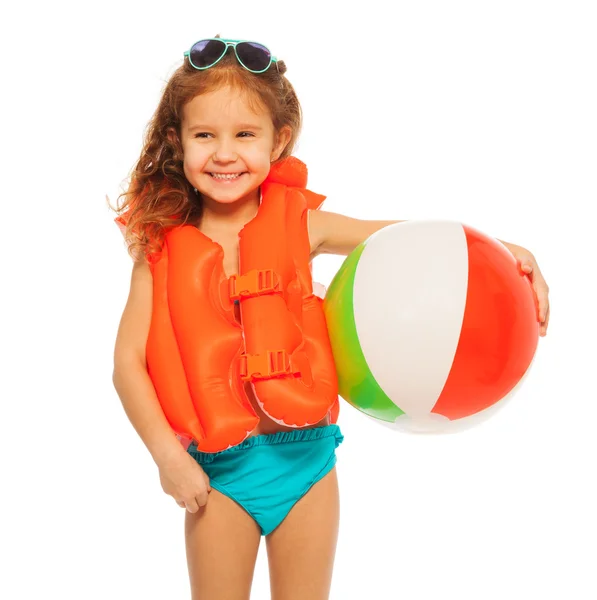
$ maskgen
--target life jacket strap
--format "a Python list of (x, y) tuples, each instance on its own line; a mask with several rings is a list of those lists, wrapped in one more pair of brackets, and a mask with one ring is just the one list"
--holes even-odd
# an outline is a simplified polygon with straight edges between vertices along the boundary
[(266, 379), (288, 375), (293, 376), (300, 376), (300, 371), (292, 368), (290, 358), (286, 350), (280, 350), (278, 351), (267, 351), (263, 354), (255, 355), (242, 354), (240, 357), (240, 376), (243, 381), (252, 381)]
[(280, 290), (280, 281), (278, 275), (271, 269), (266, 269), (262, 270), (253, 270), (243, 275), (234, 275), (229, 278), (230, 300), (239, 300), (252, 297), (279, 292)]

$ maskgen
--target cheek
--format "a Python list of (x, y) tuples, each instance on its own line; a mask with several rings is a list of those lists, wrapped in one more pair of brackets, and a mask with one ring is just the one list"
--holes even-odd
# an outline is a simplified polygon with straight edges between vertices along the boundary
[(185, 173), (194, 173), (202, 170), (209, 158), (209, 153), (199, 146), (192, 146), (185, 149), (184, 156), (184, 169)]
[(249, 166), (256, 170), (262, 170), (264, 169), (269, 170), (270, 166), (270, 160), (272, 149), (271, 144), (265, 143), (266, 142), (253, 145), (244, 153), (244, 158), (248, 165)]

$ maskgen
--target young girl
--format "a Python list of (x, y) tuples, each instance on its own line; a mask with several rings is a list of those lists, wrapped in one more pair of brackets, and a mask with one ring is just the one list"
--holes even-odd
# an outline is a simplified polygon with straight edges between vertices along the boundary
[[(335, 450), (344, 439), (336, 422), (338, 414), (337, 388), (320, 300), (313, 292), (309, 262), (321, 252), (346, 255), (377, 230), (396, 221), (364, 221), (318, 210), (324, 197), (306, 190), (306, 167), (291, 155), (301, 127), (301, 110), (295, 91), (285, 76), (286, 66), (259, 43), (216, 39), (195, 42), (167, 84), (147, 132), (145, 144), (117, 219), (134, 259), (130, 292), (116, 338), (113, 381), (127, 414), (157, 464), (162, 488), (186, 511), (185, 537), (193, 599), (248, 599), (261, 536), (265, 535), (273, 600), (328, 599), (339, 524), (339, 501)], [(521, 247), (505, 243), (531, 278), (537, 295), (541, 335), (545, 335), (549, 317), (547, 286), (531, 253)]]

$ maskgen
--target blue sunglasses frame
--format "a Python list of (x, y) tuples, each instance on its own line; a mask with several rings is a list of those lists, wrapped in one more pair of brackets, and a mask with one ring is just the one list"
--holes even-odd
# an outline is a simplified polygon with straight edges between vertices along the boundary
[[(188, 58), (190, 64), (197, 70), (205, 70), (214, 66), (226, 55), (229, 47), (233, 47), (236, 58), (240, 65), (247, 70), (253, 73), (262, 73), (268, 70), (272, 63), (276, 63), (278, 59), (272, 55), (271, 51), (264, 45), (258, 42), (247, 40), (237, 40), (218, 38), (205, 38), (196, 42), (192, 45), (190, 50), (184, 52), (184, 56)], [(202, 42), (208, 42), (211, 41), (222, 42), (224, 46), (222, 53), (213, 63), (203, 67), (198, 67), (192, 62), (191, 55), (192, 50), (195, 45)], [(269, 63), (264, 69), (258, 70), (249, 68), (241, 59), (238, 54), (237, 46), (244, 43), (251, 44), (262, 48), (269, 57)]]

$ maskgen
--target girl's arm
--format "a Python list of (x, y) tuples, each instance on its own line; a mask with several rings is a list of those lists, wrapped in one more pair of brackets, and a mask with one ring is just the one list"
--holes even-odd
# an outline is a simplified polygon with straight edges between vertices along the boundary
[[(321, 254), (331, 254), (348, 255), (361, 243), (378, 230), (389, 225), (405, 221), (388, 221), (362, 220), (349, 217), (340, 214), (318, 210), (310, 210), (309, 215), (309, 234), (311, 245), (311, 257)], [(498, 240), (510, 251), (519, 263), (522, 270), (529, 276), (536, 294), (538, 303), (538, 318), (541, 325), (540, 333), (543, 337), (546, 333), (550, 315), (548, 297), (549, 289), (533, 254), (524, 247)]]
[(378, 230), (390, 225), (405, 221), (360, 220), (340, 214), (318, 210), (309, 210), (309, 233), (312, 257), (322, 254), (335, 254), (347, 256), (360, 244)]
[(130, 292), (119, 326), (114, 352), (114, 360), (113, 383), (129, 419), (158, 466), (165, 464), (186, 453), (166, 419), (147, 371), (145, 349), (151, 320), (153, 296), (153, 279), (148, 265), (143, 259), (134, 263), (132, 272)]

